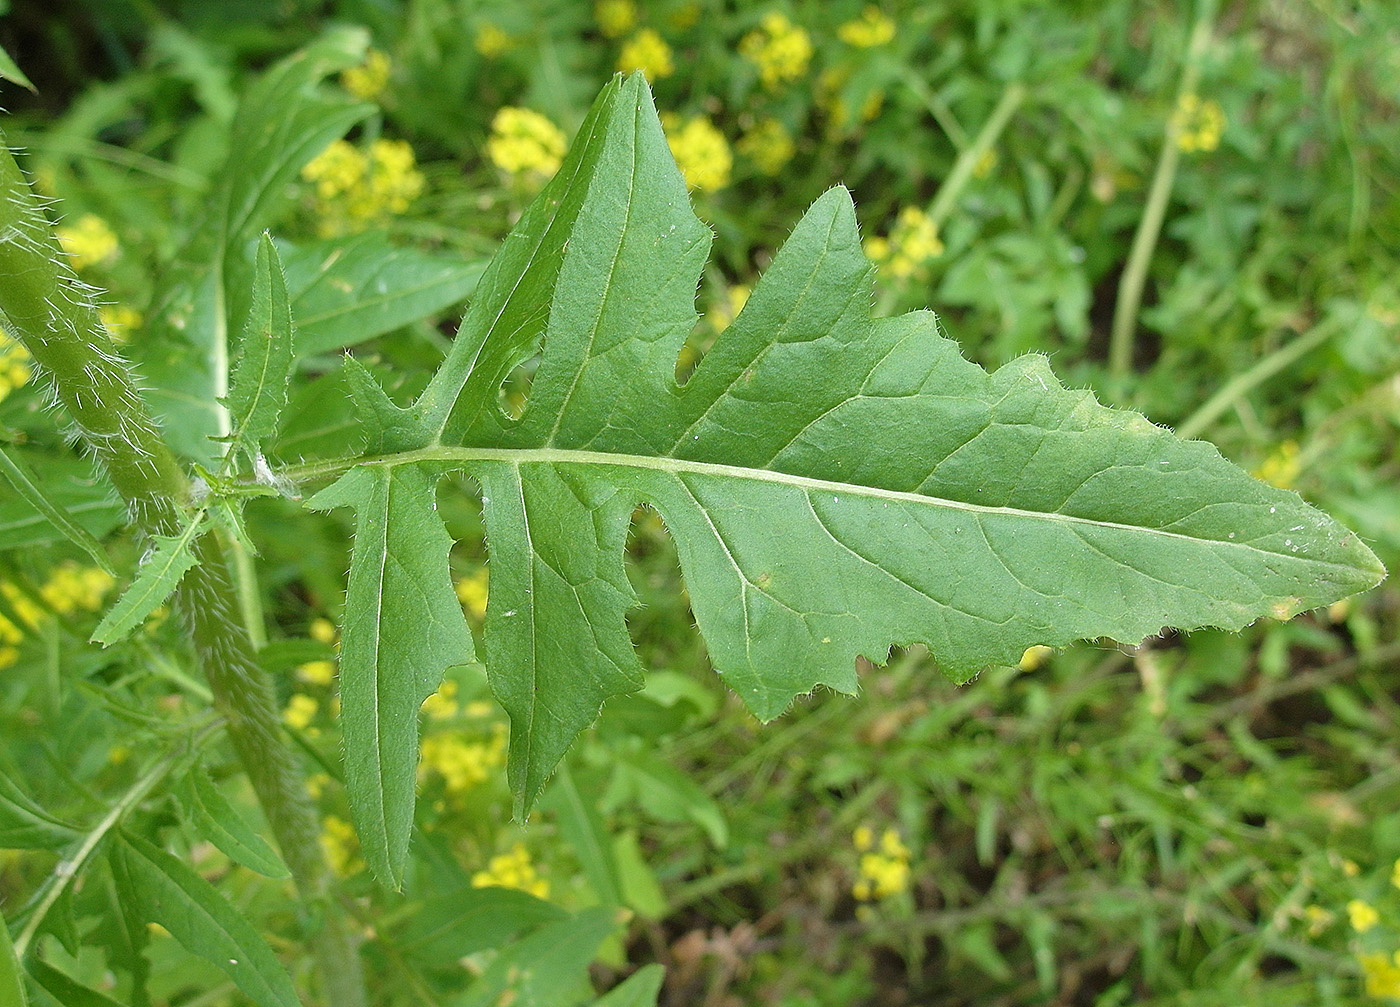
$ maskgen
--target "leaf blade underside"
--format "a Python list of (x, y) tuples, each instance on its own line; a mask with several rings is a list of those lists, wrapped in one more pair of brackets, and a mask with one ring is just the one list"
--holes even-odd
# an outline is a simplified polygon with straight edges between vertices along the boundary
[[(640, 502), (658, 510), (676, 542), (693, 612), (716, 668), (759, 717), (769, 720), (819, 684), (854, 693), (856, 656), (883, 662), (891, 645), (926, 643), (941, 669), (960, 681), (989, 665), (1014, 662), (1027, 646), (1105, 636), (1134, 641), (1165, 626), (1238, 628), (1262, 616), (1286, 617), (1374, 585), (1385, 573), (1364, 543), (1295, 495), (1257, 482), (1204, 442), (1183, 442), (1136, 414), (1104, 408), (1088, 392), (1063, 389), (1041, 356), (1022, 357), (991, 373), (964, 359), (928, 311), (871, 321), (873, 269), (863, 254), (850, 194), (837, 187), (817, 200), (776, 256), (746, 305), (682, 387), (674, 381), (675, 360), (695, 320), (694, 289), (708, 251), (709, 233), (694, 216), (643, 80), (637, 75), (606, 87), (563, 166), (488, 268), (448, 359), (408, 415), (421, 427), (364, 469), (432, 462), (466, 471), (479, 481), (493, 573), (484, 640), (492, 686), (513, 721), (509, 770), (519, 812), (528, 811), (563, 752), (609, 697), (641, 687), (641, 671), (624, 623), (633, 598), (621, 559), (631, 515)], [(543, 343), (526, 410), (516, 421), (495, 406), (499, 384)]]

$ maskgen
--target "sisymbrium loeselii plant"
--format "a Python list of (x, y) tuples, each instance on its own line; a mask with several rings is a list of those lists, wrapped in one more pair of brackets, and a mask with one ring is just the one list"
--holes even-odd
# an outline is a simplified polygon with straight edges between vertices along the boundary
[[(147, 924), (159, 924), (259, 1004), (298, 1004), (295, 982), (254, 927), (196, 870), (132, 824), (169, 778), (177, 815), (241, 865), (295, 882), (301, 907), (286, 928), (313, 948), (319, 1003), (366, 1003), (360, 964), (365, 927), (326, 867), (298, 753), (286, 742), (269, 674), (246, 504), (265, 495), (298, 498), (312, 511), (349, 510), (355, 530), (338, 652), (347, 805), (366, 865), (391, 890), (410, 880), (420, 709), (450, 668), (482, 660), (510, 726), (507, 766), (518, 819), (528, 817), (566, 752), (610, 699), (641, 690), (645, 676), (624, 621), (635, 601), (622, 558), (636, 507), (654, 508), (675, 542), (696, 623), (716, 671), (756, 717), (768, 722), (817, 687), (856, 693), (858, 657), (881, 663), (893, 647), (923, 644), (944, 673), (959, 683), (1038, 646), (1102, 637), (1133, 643), (1165, 626), (1241, 628), (1262, 617), (1285, 619), (1377, 585), (1385, 570), (1358, 537), (1290, 492), (1257, 481), (1215, 451), (1059, 383), (1042, 355), (1023, 356), (990, 373), (963, 358), (929, 311), (872, 319), (873, 266), (862, 250), (850, 194), (834, 187), (804, 214), (739, 313), (681, 385), (675, 363), (696, 320), (695, 293), (712, 237), (693, 211), (642, 74), (615, 78), (597, 98), (565, 159), (486, 267), (397, 251), (368, 234), (299, 249), (264, 232), (287, 182), (324, 146), (368, 114), (365, 104), (316, 91), (322, 76), (359, 62), (365, 39), (343, 31), (272, 68), (240, 105), (211, 220), (160, 285), (164, 333), (137, 354), (145, 389), (101, 325), (96, 297), (61, 256), (44, 209), (8, 153), (0, 166), (0, 311), (48, 383), (53, 402), (121, 500), (146, 552), (93, 634), (94, 647), (142, 648), (143, 625), (172, 597), (209, 695), (209, 715), (176, 733), (123, 798), (87, 827), (56, 819), (0, 775), (9, 845), (55, 851), (62, 861), (31, 902), (8, 917), (14, 949), (0, 955), (0, 989), (24, 998), (21, 971), (59, 1000), (72, 982), (36, 956), (36, 936), (53, 930), (77, 877), (113, 887), (112, 949), (124, 940), (136, 991)], [(298, 359), (353, 345), (455, 302), (471, 292), (470, 305), (440, 364), (408, 405), (395, 402), (361, 360), (346, 354), (338, 380), (350, 392), (353, 453), (278, 468), (269, 463)], [(566, 914), (519, 890), (483, 887), (472, 904), (483, 950), (528, 932), (486, 967), (459, 1003), (508, 1003), (512, 989), (547, 1003), (564, 944), (593, 950), (616, 924), (606, 910)], [(448, 571), (452, 539), (438, 511), (438, 487), (453, 473), (478, 484), (492, 575), (480, 655)], [(217, 733), (225, 732), (268, 819), (276, 851), (234, 813), (199, 759)], [(67, 504), (16, 467), (11, 474), (59, 532), (105, 559), (105, 548), (68, 516)], [(596, 1003), (653, 1003), (661, 977), (648, 968)], [(539, 354), (523, 408), (502, 405), (501, 386)]]

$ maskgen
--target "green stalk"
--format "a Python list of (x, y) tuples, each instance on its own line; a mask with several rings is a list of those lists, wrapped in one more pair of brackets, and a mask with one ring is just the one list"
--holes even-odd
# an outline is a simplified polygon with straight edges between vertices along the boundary
[[(1109, 371), (1116, 379), (1126, 376), (1132, 364), (1138, 313), (1147, 273), (1160, 233), (1173, 185), (1181, 151), (1178, 143), (1180, 128), (1176, 115), (1167, 116), (1162, 149), (1149, 191), (1146, 205), (1131, 247), (1129, 259), (1120, 281), (1112, 325), (1109, 352)], [(1199, 75), (1200, 64), (1211, 36), (1216, 0), (1202, 0), (1199, 15), (1193, 28), (1173, 109), (1179, 108), (1183, 97), (1194, 92)]]
[[(114, 348), (98, 315), (94, 290), (80, 281), (60, 248), (39, 203), (0, 136), (0, 311), (51, 383), (53, 399), (62, 406), (127, 505), (134, 524), (146, 535), (178, 533), (190, 510), (190, 484), (141, 398), (129, 367)], [(364, 1005), (365, 995), (355, 941), (329, 894), (332, 877), (319, 846), (319, 824), (300, 780), (294, 756), (282, 737), (278, 708), (268, 680), (257, 665), (226, 548), (217, 536), (207, 536), (195, 547), (200, 564), (187, 574), (177, 596), (217, 709), (226, 718), (230, 739), (253, 785), (304, 902), (322, 919), (312, 943), (326, 1002), (345, 1007)]]
[(935, 226), (941, 227), (951, 213), (961, 193), (971, 179), (978, 164), (986, 153), (992, 148), (1014, 113), (1028, 95), (1026, 87), (1018, 82), (1013, 82), (1006, 87), (993, 111), (971, 144), (960, 153), (948, 177), (940, 188), (928, 212)]
[(1324, 343), (1341, 329), (1340, 323), (1330, 317), (1263, 358), (1247, 370), (1231, 379), (1176, 428), (1178, 436), (1186, 440), (1198, 436), (1228, 409), (1254, 388)]

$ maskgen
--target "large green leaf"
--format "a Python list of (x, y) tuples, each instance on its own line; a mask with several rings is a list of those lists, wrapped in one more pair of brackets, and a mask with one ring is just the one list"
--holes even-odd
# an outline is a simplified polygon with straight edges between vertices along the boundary
[(470, 296), (485, 265), (393, 246), (379, 230), (358, 235), (287, 248), (284, 255), (287, 283), (297, 324), (296, 351), (299, 356), (323, 353), (362, 342), (421, 318), (434, 314)]
[(339, 680), (346, 759), (346, 782), (353, 818), (366, 860), (380, 878), (399, 886), (406, 861), (416, 778), (418, 712), (423, 701), (435, 690), (446, 667), (474, 660), (471, 634), (449, 577), (448, 554), (451, 542), (436, 512), (435, 476), (425, 467), (409, 465), (391, 468), (357, 467), (307, 502), (313, 508), (354, 507), (357, 519), (341, 643)]
[(112, 848), (112, 871), (123, 897), (147, 921), (161, 924), (189, 951), (221, 969), (259, 1007), (301, 1007), (287, 972), (249, 921), (237, 912), (211, 884), (178, 859), (137, 836), (123, 833)]
[[(883, 661), (892, 645), (926, 644), (944, 673), (961, 682), (992, 664), (1015, 662), (1027, 646), (1106, 636), (1134, 642), (1164, 626), (1238, 628), (1265, 615), (1283, 618), (1375, 585), (1385, 571), (1357, 537), (1289, 492), (1257, 482), (1203, 442), (1183, 442), (1136, 414), (1101, 407), (1089, 392), (1063, 389), (1041, 355), (1024, 356), (989, 374), (963, 358), (929, 312), (870, 320), (873, 269), (863, 254), (849, 193), (833, 188), (806, 213), (741, 312), (681, 388), (674, 381), (674, 362), (695, 321), (694, 292), (710, 238), (691, 210), (643, 79), (637, 74), (604, 89), (563, 166), (488, 267), (448, 359), (400, 424), (382, 401), (370, 412), (386, 455), (351, 470), (337, 486), (384, 486), (425, 464), (458, 466), (480, 481), (493, 572), (484, 638), (492, 687), (512, 718), (509, 770), (520, 812), (529, 808), (564, 751), (609, 697), (638, 689), (643, 677), (624, 622), (633, 598), (621, 561), (630, 518), (638, 502), (657, 508), (676, 542), (695, 618), (716, 668), (757, 716), (770, 720), (818, 685), (855, 693), (857, 656)], [(373, 624), (397, 641), (398, 663), (386, 664), (382, 648), (342, 657), (344, 677), (436, 678), (447, 654), (408, 646), (417, 615), (402, 614), (405, 626), (380, 617)], [(543, 345), (524, 416), (512, 420), (496, 403), (501, 382)], [(349, 626), (394, 603), (352, 572)], [(399, 549), (418, 552), (441, 525), (421, 511), (422, 533), (404, 531)], [(346, 695), (347, 751), (355, 759), (349, 726), (372, 709)], [(376, 759), (411, 760), (412, 740)]]

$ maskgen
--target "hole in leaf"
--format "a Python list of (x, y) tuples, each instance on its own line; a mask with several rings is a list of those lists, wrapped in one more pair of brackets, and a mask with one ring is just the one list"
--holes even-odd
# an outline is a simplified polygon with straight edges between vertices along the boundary
[(533, 380), (542, 357), (541, 351), (536, 353), (515, 366), (502, 383), (498, 391), (497, 402), (502, 414), (513, 421), (519, 421), (526, 411)]

